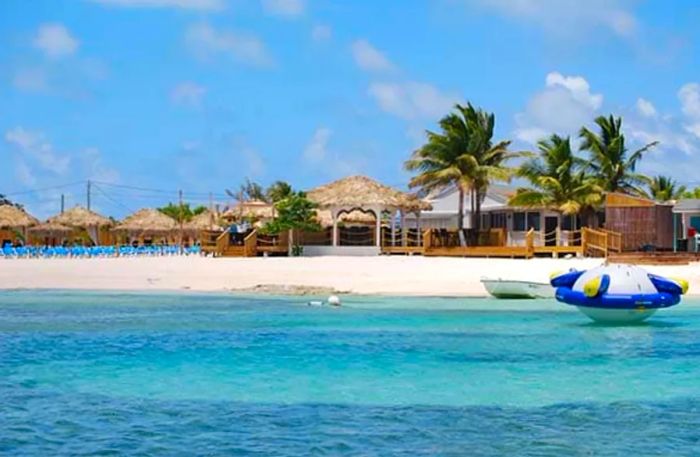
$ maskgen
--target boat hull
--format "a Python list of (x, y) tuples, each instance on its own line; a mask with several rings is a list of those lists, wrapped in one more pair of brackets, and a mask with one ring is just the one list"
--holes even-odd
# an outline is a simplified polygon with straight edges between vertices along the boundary
[(585, 315), (594, 321), (614, 324), (633, 323), (641, 322), (652, 316), (657, 310), (656, 308), (648, 309), (608, 309), (583, 306), (577, 306), (577, 309)]
[(488, 293), (496, 298), (505, 299), (525, 299), (554, 298), (554, 290), (549, 284), (524, 281), (494, 280), (487, 280), (485, 279), (481, 281)]

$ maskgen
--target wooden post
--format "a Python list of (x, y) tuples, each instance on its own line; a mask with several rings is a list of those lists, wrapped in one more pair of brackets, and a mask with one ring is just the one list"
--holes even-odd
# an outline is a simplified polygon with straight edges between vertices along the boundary
[(380, 248), (381, 248), (381, 217), (382, 213), (381, 209), (375, 209), (376, 219), (376, 231), (375, 235), (376, 241), (376, 246)]
[(336, 247), (337, 245), (338, 247), (338, 212), (335, 208), (331, 208), (332, 224), (333, 224), (332, 229), (332, 246)]
[(408, 227), (406, 227), (405, 214), (404, 210), (400, 210), (400, 214), (401, 236), (401, 245), (405, 248), (408, 244)]

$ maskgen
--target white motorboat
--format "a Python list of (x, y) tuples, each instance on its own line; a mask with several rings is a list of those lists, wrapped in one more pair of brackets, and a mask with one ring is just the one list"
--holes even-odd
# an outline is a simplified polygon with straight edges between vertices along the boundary
[(550, 284), (545, 283), (517, 280), (491, 279), (482, 278), (481, 282), (489, 293), (496, 298), (511, 299), (525, 299), (548, 298), (554, 298), (554, 289)]

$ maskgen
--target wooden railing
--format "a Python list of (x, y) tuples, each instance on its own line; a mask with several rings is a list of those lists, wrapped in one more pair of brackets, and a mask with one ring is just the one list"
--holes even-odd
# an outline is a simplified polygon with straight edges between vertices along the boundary
[(609, 236), (607, 237), (608, 243), (608, 251), (618, 253), (622, 252), (622, 237), (621, 233), (616, 232), (604, 229), (600, 229), (600, 231), (604, 232)]
[(534, 244), (535, 232), (533, 228), (530, 228), (527, 233), (526, 236), (526, 245), (527, 251), (529, 256), (532, 256), (534, 252)]
[(619, 233), (602, 229), (593, 229), (585, 227), (582, 230), (582, 243), (584, 254), (595, 256), (600, 256), (607, 257), (610, 252), (618, 253), (622, 251), (622, 235)]
[(255, 257), (257, 254), (257, 230), (254, 230), (244, 238), (244, 257)]
[(216, 240), (216, 250), (215, 255), (222, 255), (226, 251), (229, 246), (230, 242), (230, 237), (228, 231), (224, 231)]

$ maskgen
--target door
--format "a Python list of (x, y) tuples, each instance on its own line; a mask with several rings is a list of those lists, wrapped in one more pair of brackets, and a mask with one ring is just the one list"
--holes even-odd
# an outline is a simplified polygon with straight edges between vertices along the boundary
[(546, 216), (545, 219), (544, 236), (545, 246), (556, 246), (557, 242), (557, 236), (558, 222), (559, 218), (555, 216)]

